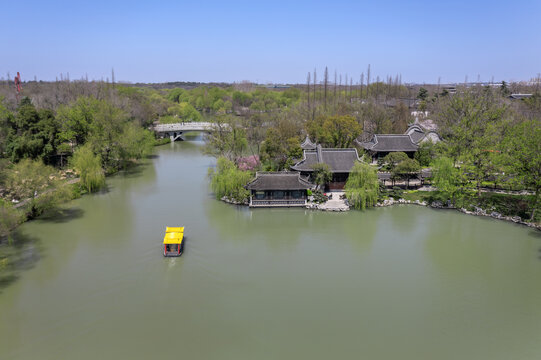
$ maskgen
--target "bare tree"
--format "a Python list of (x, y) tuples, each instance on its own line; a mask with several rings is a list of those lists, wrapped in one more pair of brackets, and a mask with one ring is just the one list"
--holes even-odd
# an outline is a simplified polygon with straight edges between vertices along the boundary
[(334, 76), (334, 103), (336, 106), (337, 96), (337, 72), (335, 69)]
[(326, 65), (324, 75), (324, 106), (325, 112), (327, 109), (327, 96), (328, 78), (328, 69)]
[(370, 79), (371, 73), (370, 64), (368, 65), (367, 74), (367, 98), (369, 93)]
[(364, 73), (361, 73), (361, 99), (363, 96), (363, 91), (364, 77)]
[(338, 96), (340, 97), (341, 96), (342, 78), (342, 74), (340, 74), (339, 79), (339, 92)]
[(309, 111), (310, 109), (310, 88), (311, 78), (311, 74), (312, 73), (308, 72), (307, 77), (307, 92), (308, 106)]
[(316, 99), (316, 91), (317, 77), (317, 73), (315, 67), (314, 69), (313, 77), (314, 91), (314, 109), (315, 111)]
[(346, 74), (345, 77), (345, 92), (344, 99), (346, 100), (348, 97), (348, 74)]

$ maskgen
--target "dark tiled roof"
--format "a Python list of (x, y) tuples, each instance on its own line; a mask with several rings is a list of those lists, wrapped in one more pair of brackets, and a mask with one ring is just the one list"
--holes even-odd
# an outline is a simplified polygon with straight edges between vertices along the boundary
[(256, 178), (247, 184), (245, 188), (249, 190), (300, 190), (313, 188), (315, 185), (301, 177), (299, 172), (256, 172)]
[(418, 144), (425, 136), (424, 132), (419, 131), (415, 130), (417, 131), (414, 131), (409, 135), (413, 143)]
[(312, 171), (315, 164), (320, 163), (325, 163), (328, 165), (331, 172), (349, 172), (355, 163), (355, 162), (359, 160), (356, 148), (339, 149), (337, 148), (322, 148), (319, 144), (315, 150), (304, 150), (304, 159), (293, 166), (292, 167), (293, 170), (302, 171)]
[(409, 135), (383, 134), (374, 135), (373, 139), (369, 142), (360, 143), (361, 146), (367, 150), (377, 152), (393, 152), (399, 151), (408, 152), (417, 151), (418, 146), (413, 143)]
[(316, 149), (317, 145), (311, 141), (308, 135), (307, 135), (303, 143), (300, 145), (303, 150), (312, 150)]

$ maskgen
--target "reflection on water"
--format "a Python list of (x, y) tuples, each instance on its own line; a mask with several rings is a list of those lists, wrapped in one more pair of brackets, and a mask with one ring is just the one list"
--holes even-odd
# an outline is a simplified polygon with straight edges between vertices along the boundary
[[(201, 140), (163, 145), (144, 165), (107, 179), (108, 191), (78, 199), (59, 212), (21, 226), (20, 233), (34, 257), (22, 261), (0, 294), (0, 359), (138, 359), (178, 357), (201, 359), (351, 358), (360, 356), (373, 359), (537, 359), (541, 353), (541, 287), (540, 234), (515, 225), (460, 214), (411, 206), (372, 209), (364, 212), (327, 213), (298, 209), (251, 209), (227, 205), (214, 199), (208, 188), (207, 170), (215, 161), (201, 154)], [(185, 226), (186, 242), (184, 254), (178, 258), (163, 258), (161, 244), (165, 226)]]

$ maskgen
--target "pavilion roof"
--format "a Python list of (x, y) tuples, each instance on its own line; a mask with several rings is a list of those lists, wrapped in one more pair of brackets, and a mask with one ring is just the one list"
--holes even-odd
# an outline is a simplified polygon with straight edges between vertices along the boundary
[(316, 149), (317, 146), (316, 143), (312, 142), (309, 137), (308, 135), (307, 135), (303, 143), (300, 145), (303, 150), (312, 150)]
[(300, 190), (313, 188), (315, 185), (304, 178), (300, 176), (300, 172), (256, 172), (256, 178), (247, 184), (245, 188), (249, 190)]
[(359, 142), (360, 145), (367, 150), (375, 152), (398, 152), (396, 151), (410, 152), (417, 151), (418, 147), (412, 140), (409, 135), (393, 134), (375, 134), (371, 140), (367, 142)]
[(320, 163), (324, 163), (328, 165), (331, 172), (341, 172), (345, 173), (350, 171), (356, 161), (359, 161), (357, 150), (354, 148), (322, 148), (321, 145), (317, 145), (316, 149), (312, 150), (304, 150), (304, 159), (292, 166), (292, 170), (303, 171), (312, 171), (315, 164)]

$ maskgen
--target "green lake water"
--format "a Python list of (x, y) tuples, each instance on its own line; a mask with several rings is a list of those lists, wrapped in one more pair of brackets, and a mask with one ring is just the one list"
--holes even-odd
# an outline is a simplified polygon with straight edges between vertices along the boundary
[[(157, 147), (156, 157), (143, 166), (108, 179), (108, 191), (74, 200), (63, 214), (23, 224), (16, 235), (24, 244), (25, 261), (15, 281), (0, 288), (0, 359), (443, 359), (541, 359), (541, 232), (505, 222), (409, 205), (343, 213), (328, 213), (299, 209), (251, 209), (229, 205), (215, 200), (209, 190), (206, 175), (214, 160), (201, 154), (201, 142), (191, 141)], [(165, 226), (186, 226), (185, 252), (181, 258), (163, 258), (161, 243)]]

